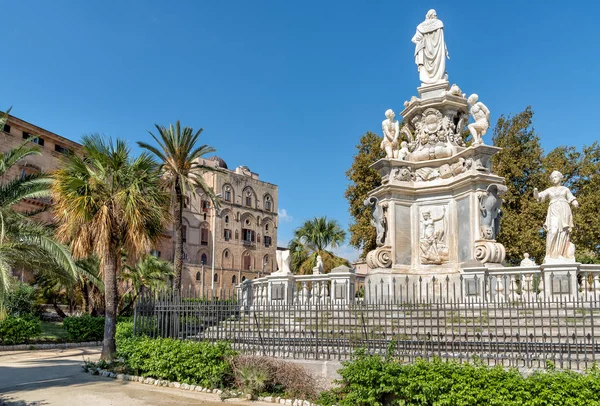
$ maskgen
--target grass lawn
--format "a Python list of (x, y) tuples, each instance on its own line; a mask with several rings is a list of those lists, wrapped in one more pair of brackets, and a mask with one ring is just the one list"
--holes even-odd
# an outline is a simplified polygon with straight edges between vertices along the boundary
[(57, 322), (41, 321), (42, 334), (34, 341), (48, 343), (56, 343), (65, 342), (69, 341), (68, 336), (66, 330), (64, 330), (62, 322)]

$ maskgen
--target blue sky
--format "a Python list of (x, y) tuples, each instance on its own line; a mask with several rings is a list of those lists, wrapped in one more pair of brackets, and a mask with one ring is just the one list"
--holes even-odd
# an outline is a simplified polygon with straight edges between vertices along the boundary
[[(367, 130), (379, 132), (386, 108), (402, 111), (402, 103), (416, 93), (419, 83), (410, 40), (429, 8), (435, 8), (444, 25), (450, 57), (447, 66), (450, 81), (459, 85), (465, 93), (477, 93), (491, 111), (493, 124), (500, 114), (518, 113), (531, 104), (535, 113), (535, 126), (546, 150), (565, 144), (581, 146), (597, 139), (598, 96), (600, 92), (600, 36), (597, 23), (600, 5), (591, 1), (439, 1), (421, 2), (395, 1), (132, 1), (21, 1), (3, 3), (3, 48), (1, 109), (12, 105), (14, 115), (76, 141), (83, 134), (97, 132), (131, 141), (147, 140), (154, 123), (165, 124), (180, 119), (184, 125), (205, 129), (202, 141), (215, 147), (231, 168), (245, 164), (265, 180), (279, 185), (279, 208), (288, 214), (280, 217), (279, 241), (284, 244), (303, 220), (324, 214), (346, 226), (351, 222), (343, 195), (348, 183), (345, 177), (360, 137)], [(355, 251), (345, 246), (339, 252), (355, 260)]]

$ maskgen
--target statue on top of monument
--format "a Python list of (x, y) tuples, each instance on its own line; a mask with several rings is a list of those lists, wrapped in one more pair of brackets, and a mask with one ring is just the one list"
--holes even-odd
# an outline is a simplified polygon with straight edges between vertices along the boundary
[(425, 85), (433, 84), (447, 80), (445, 68), (446, 60), (449, 56), (444, 39), (443, 26), (443, 22), (437, 18), (437, 12), (432, 9), (428, 11), (425, 20), (417, 26), (416, 32), (411, 41), (415, 44), (415, 63), (417, 64), (421, 82)]
[(399, 124), (397, 120), (394, 120), (395, 114), (392, 109), (388, 109), (385, 113), (386, 119), (382, 123), (383, 138), (380, 148), (386, 152), (386, 158), (390, 159), (394, 158), (398, 158), (398, 139), (400, 130), (399, 129)]

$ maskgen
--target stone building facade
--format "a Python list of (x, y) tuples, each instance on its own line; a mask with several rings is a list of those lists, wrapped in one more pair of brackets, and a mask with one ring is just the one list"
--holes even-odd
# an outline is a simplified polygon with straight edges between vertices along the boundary
[[(224, 161), (216, 156), (208, 159), (202, 160), (201, 164), (218, 168), (219, 172), (208, 172), (203, 175), (205, 181), (217, 195), (219, 207), (215, 209), (206, 195), (186, 196), (184, 208), (185, 268), (182, 285), (204, 291), (211, 288), (228, 290), (247, 279), (254, 279), (277, 270), (275, 258), (277, 244), (278, 212), (278, 186), (261, 180), (258, 175), (242, 165), (230, 171)], [(213, 229), (214, 233), (214, 276), (212, 272), (213, 247)]]
[[(81, 147), (79, 144), (39, 127), (13, 116), (9, 116), (6, 124), (0, 133), (0, 154), (22, 145), (29, 138), (36, 137), (32, 142), (38, 145), (40, 149), (40, 155), (29, 156), (22, 160), (7, 173), (2, 181), (17, 178), (29, 173), (50, 172), (58, 168), (62, 155), (69, 151), (79, 151)], [(46, 198), (24, 200), (16, 209), (28, 212), (38, 211), (49, 207), (50, 200)], [(42, 221), (48, 223), (52, 222), (52, 213), (48, 210), (40, 213), (36, 216)]]
[[(278, 209), (278, 189), (276, 185), (260, 180), (258, 175), (244, 166), (229, 171), (226, 163), (217, 157), (202, 160), (201, 164), (220, 168), (218, 173), (204, 173), (204, 180), (219, 197), (220, 206), (215, 210), (209, 199), (201, 194), (186, 197), (184, 211), (185, 249), (184, 270), (182, 285), (186, 288), (191, 287), (197, 290), (209, 290), (214, 285), (214, 289), (230, 289), (244, 280), (251, 279), (276, 271), (275, 253), (277, 245)], [(7, 180), (32, 172), (51, 172), (59, 167), (61, 156), (68, 151), (80, 152), (82, 145), (10, 115), (7, 123), (0, 133), (0, 152), (5, 152), (20, 145), (28, 138), (36, 135), (35, 143), (39, 145), (41, 154), (27, 157), (3, 177)], [(152, 252), (166, 261), (173, 261), (174, 242), (170, 228)], [(19, 204), (17, 210), (34, 211), (50, 207), (50, 199), (30, 199)], [(47, 210), (37, 215), (42, 221), (49, 223), (53, 220), (51, 211)], [(213, 228), (215, 232), (215, 276), (212, 275), (213, 241)]]

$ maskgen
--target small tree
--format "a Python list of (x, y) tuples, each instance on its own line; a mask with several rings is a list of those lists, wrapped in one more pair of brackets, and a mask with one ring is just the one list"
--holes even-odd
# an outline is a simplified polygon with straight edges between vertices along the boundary
[(327, 217), (316, 217), (311, 220), (305, 221), (302, 226), (296, 229), (294, 233), (294, 239), (290, 242), (289, 247), (292, 255), (291, 262), (291, 268), (294, 273), (308, 274), (312, 272), (312, 268), (316, 265), (317, 256), (321, 255), (323, 262), (324, 270), (328, 271), (337, 266), (342, 265), (349, 265), (348, 261), (335, 255), (326, 249), (339, 247), (345, 241), (345, 232), (335, 220), (328, 220)]

